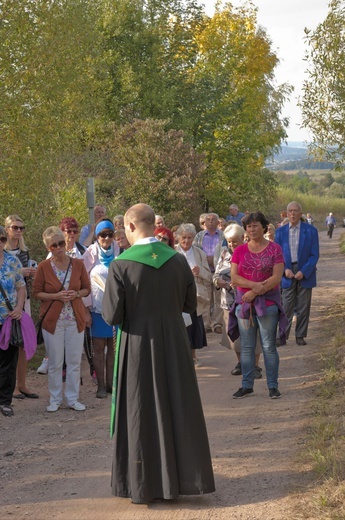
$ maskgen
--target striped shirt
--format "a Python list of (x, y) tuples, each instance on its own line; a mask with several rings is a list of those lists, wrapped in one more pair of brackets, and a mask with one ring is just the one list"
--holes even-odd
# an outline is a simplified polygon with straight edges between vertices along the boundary
[(289, 245), (291, 257), (291, 262), (295, 264), (298, 260), (298, 250), (300, 231), (300, 223), (299, 223), (295, 226), (291, 226), (293, 225), (289, 224)]

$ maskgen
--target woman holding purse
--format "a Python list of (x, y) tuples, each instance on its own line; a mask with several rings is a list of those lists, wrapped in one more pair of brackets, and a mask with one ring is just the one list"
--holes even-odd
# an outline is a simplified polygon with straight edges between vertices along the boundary
[[(30, 259), (29, 251), (25, 244), (24, 237), (25, 226), (22, 219), (17, 214), (11, 214), (5, 220), (5, 227), (7, 235), (7, 242), (5, 246), (5, 250), (12, 255), (18, 258), (22, 267), (22, 272), (26, 286), (26, 294), (24, 311), (31, 316), (31, 311), (29, 290), (31, 282), (36, 272), (36, 268), (31, 264), (38, 265)], [(17, 385), (13, 397), (17, 399), (24, 399), (26, 398), (35, 399), (39, 398), (38, 394), (29, 390), (26, 384), (27, 364), (26, 356), (24, 350), (20, 348), (17, 367)]]
[(40, 315), (42, 319), (42, 332), (49, 360), (48, 371), (48, 384), (50, 396), (50, 403), (47, 408), (47, 412), (57, 412), (62, 402), (62, 371), (64, 356), (67, 364), (65, 395), (68, 407), (76, 411), (84, 411), (86, 406), (78, 401), (79, 393), (81, 354), (82, 356), (85, 324), (85, 309), (82, 299), (90, 293), (90, 282), (82, 260), (67, 257), (65, 239), (62, 231), (56, 225), (46, 229), (43, 233), (43, 241), (48, 251), (52, 253), (51, 258), (44, 260), (39, 264), (33, 285), (33, 296), (41, 301), (40, 308)]
[(192, 348), (192, 353), (193, 361), (195, 366), (200, 366), (200, 362), (196, 355), (196, 349), (200, 349), (207, 345), (206, 336), (202, 315), (205, 306), (209, 306), (208, 294), (206, 289), (206, 285), (212, 283), (212, 274), (208, 264), (206, 255), (203, 250), (193, 245), (193, 241), (196, 234), (195, 225), (187, 223), (188, 224), (181, 224), (176, 231), (176, 236), (178, 243), (175, 247), (176, 251), (184, 255), (190, 267), (195, 278), (195, 282), (197, 286), (197, 310), (191, 315), (192, 323), (187, 329)]
[[(9, 311), (4, 297), (0, 292), (0, 329), (8, 315), (15, 320), (21, 320), (26, 295), (25, 282), (21, 271), (22, 267), (18, 259), (8, 253), (4, 250), (7, 240), (6, 230), (0, 226), (0, 283), (14, 311)], [(7, 417), (15, 415), (14, 414), (11, 404), (16, 381), (16, 370), (18, 359), (19, 348), (10, 344), (6, 350), (0, 349), (0, 409), (2, 414)]]

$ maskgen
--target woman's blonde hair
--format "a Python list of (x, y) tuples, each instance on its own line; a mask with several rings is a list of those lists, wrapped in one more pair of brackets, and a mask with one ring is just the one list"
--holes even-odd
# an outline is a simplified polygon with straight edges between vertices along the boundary
[[(6, 217), (5, 222), (5, 229), (9, 229), (12, 224), (17, 221), (22, 223), (23, 225), (23, 221), (17, 214), (13, 214)], [(19, 249), (22, 251), (27, 251), (28, 249), (25, 244), (23, 234), (19, 237)], [(11, 246), (9, 242), (8, 240), (5, 246), (5, 249), (10, 250), (11, 250)]]
[(44, 231), (42, 235), (43, 241), (46, 247), (48, 247), (48, 243), (51, 238), (51, 237), (56, 236), (56, 235), (61, 236), (62, 240), (65, 240), (63, 233), (59, 227), (55, 226), (50, 226)]

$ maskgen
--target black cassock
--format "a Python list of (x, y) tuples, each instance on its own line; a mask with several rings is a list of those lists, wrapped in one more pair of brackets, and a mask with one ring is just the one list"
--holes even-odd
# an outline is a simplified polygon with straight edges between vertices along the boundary
[[(116, 496), (131, 498), (134, 503), (146, 503), (155, 499), (174, 499), (181, 495), (193, 495), (213, 492), (215, 487), (207, 433), (189, 341), (181, 312), (193, 313), (197, 305), (194, 277), (183, 255), (174, 254), (158, 268), (120, 257), (110, 264), (103, 304), (103, 317), (109, 323), (115, 325), (120, 324), (122, 329), (117, 380), (113, 463), (112, 468), (112, 493)], [(149, 249), (157, 256), (169, 246), (159, 243), (152, 243)], [(134, 246), (130, 249), (146, 246)]]

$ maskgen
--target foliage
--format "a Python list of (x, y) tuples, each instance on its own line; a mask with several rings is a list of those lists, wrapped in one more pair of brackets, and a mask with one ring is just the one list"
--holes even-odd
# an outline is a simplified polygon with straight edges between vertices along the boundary
[[(91, 130), (100, 118), (101, 104), (95, 94), (99, 86), (95, 63), (99, 39), (97, 25), (99, 14), (99, 2), (86, 2), (82, 0), (61, 0), (54, 2), (47, 0), (0, 0), (0, 37), (1, 41), (0, 54), (0, 144), (1, 163), (0, 198), (3, 217), (11, 213), (19, 213), (30, 231), (30, 239), (39, 247), (42, 228), (51, 223), (55, 213), (55, 205), (62, 201), (55, 192), (61, 188), (56, 182), (56, 176), (64, 153), (78, 153)], [(61, 186), (67, 186), (68, 172)]]
[(309, 63), (308, 78), (304, 83), (304, 95), (301, 104), (303, 115), (303, 125), (311, 130), (313, 137), (313, 153), (317, 153), (322, 157), (327, 157), (338, 162), (343, 160), (345, 153), (345, 78), (344, 72), (345, 66), (345, 7), (344, 0), (330, 0), (328, 14), (324, 22), (318, 25), (315, 31), (305, 30), (308, 47), (306, 58)]
[(111, 80), (107, 85), (107, 102), (109, 117), (117, 123), (131, 122), (135, 118), (142, 119), (149, 118), (166, 120), (167, 128), (182, 130), (196, 149), (205, 153), (207, 164), (207, 181), (204, 194), (206, 205), (224, 214), (229, 203), (229, 193), (239, 204), (254, 205), (272, 197), (275, 185), (273, 177), (263, 169), (265, 158), (272, 154), (286, 135), (287, 120), (279, 118), (282, 104), (291, 90), (289, 86), (273, 87), (273, 74), (278, 61), (264, 30), (257, 27), (256, 10), (249, 2), (245, 7), (235, 8), (230, 4), (218, 5), (215, 15), (211, 18), (204, 16), (200, 7), (192, 0), (184, 2), (177, 0), (143, 1), (115, 0), (109, 3), (109, 10), (104, 23), (104, 47)]
[(108, 67), (110, 80), (107, 84), (106, 96), (109, 118), (117, 123), (125, 124), (136, 119), (154, 118), (168, 120), (171, 128), (186, 130), (190, 114), (187, 108), (195, 93), (188, 85), (188, 72), (193, 66), (196, 59), (196, 48), (193, 40), (195, 28), (203, 19), (202, 7), (193, 0), (113, 0), (108, 3), (104, 16), (103, 31), (103, 42), (105, 53), (105, 61)]
[(314, 224), (321, 230), (325, 230), (325, 219), (331, 210), (332, 211), (336, 219), (338, 227), (342, 226), (345, 215), (344, 206), (344, 199), (324, 193), (322, 195), (311, 193), (301, 193), (290, 187), (281, 185), (278, 189), (274, 204), (276, 211), (275, 215), (278, 219), (279, 215), (279, 211), (286, 208), (289, 202), (295, 200), (299, 202), (302, 206), (303, 213), (306, 214), (307, 212), (311, 213), (314, 219)]
[(249, 2), (237, 9), (230, 4), (218, 5), (215, 15), (209, 18), (195, 0), (95, 0), (0, 0), (0, 152), (1, 156), (0, 199), (3, 217), (16, 211), (24, 219), (28, 229), (28, 240), (41, 255), (41, 233), (44, 228), (71, 213), (83, 224), (87, 218), (84, 193), (87, 176), (95, 178), (98, 200), (106, 204), (110, 214), (122, 212), (132, 203), (144, 200), (170, 219), (171, 223), (196, 217), (197, 213), (210, 208), (224, 215), (231, 200), (246, 208), (268, 207), (273, 200), (277, 185), (272, 173), (264, 168), (265, 159), (278, 147), (285, 134), (286, 120), (280, 117), (281, 107), (291, 88), (286, 85), (274, 87), (274, 72), (278, 59), (264, 30), (258, 27), (255, 7)]
[(204, 179), (205, 166), (202, 155), (195, 151), (191, 145), (185, 140), (181, 131), (165, 130), (166, 121), (149, 120), (136, 120), (132, 123), (114, 128), (114, 134), (108, 145), (116, 171), (116, 182), (107, 175), (102, 175), (102, 182), (109, 180), (113, 183), (115, 190), (115, 198), (122, 201), (122, 207), (128, 207), (138, 201), (150, 204), (156, 212), (165, 216), (167, 221), (171, 226), (184, 220), (196, 220), (202, 209), (202, 200), (201, 196)]

